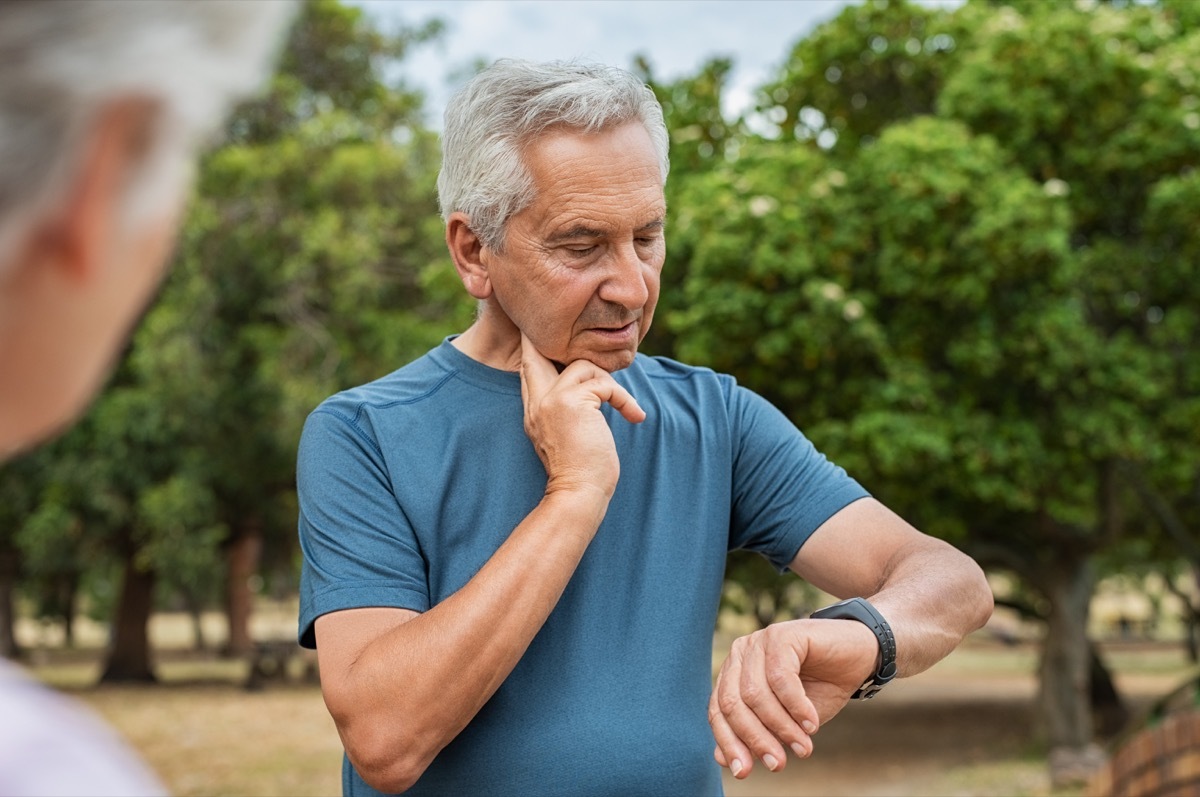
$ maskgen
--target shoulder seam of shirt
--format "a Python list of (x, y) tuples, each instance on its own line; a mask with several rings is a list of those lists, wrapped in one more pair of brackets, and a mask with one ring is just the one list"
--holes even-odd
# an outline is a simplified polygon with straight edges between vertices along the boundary
[(359, 436), (378, 454), (382, 456), (382, 451), (377, 442), (359, 423), (364, 411), (368, 407), (381, 410), (402, 405), (415, 403), (423, 400), (435, 393), (450, 379), (454, 377), (455, 372), (450, 370), (425, 392), (411, 397), (378, 404), (373, 404), (365, 400), (359, 401), (355, 404), (355, 413), (352, 418), (335, 408), (323, 404), (314, 410), (312, 414), (325, 413), (337, 418), (347, 425)]
[[(447, 378), (456, 378), (463, 383), (470, 387), (483, 390), (500, 395), (508, 396), (519, 395), (519, 392), (514, 392), (509, 389), (500, 389), (499, 386), (487, 384), (482, 380), (473, 379), (456, 370), (450, 372)], [(441, 383), (437, 386), (440, 387)]]
[[(676, 380), (683, 380), (707, 374), (721, 382), (724, 375), (706, 366), (697, 366), (686, 364), (668, 357), (661, 357), (687, 369), (682, 373), (651, 373), (643, 368), (643, 372), (647, 378), (653, 379)], [(654, 361), (660, 359), (658, 355), (652, 356), (647, 355), (647, 359)]]
[(654, 374), (647, 373), (646, 377), (650, 379), (670, 380), (679, 381), (690, 379), (697, 375), (697, 371), (691, 371), (687, 373), (677, 374), (658, 373)]

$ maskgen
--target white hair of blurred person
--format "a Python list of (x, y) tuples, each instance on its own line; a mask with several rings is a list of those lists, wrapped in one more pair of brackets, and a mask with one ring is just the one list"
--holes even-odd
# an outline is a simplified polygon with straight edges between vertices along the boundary
[(262, 88), (296, 4), (291, 0), (191, 0), (175, 2), (156, 0), (0, 0), (0, 460), (53, 434), (81, 411), (104, 377), (131, 324), (153, 293), (171, 249), (198, 150), (208, 143), (235, 102)]

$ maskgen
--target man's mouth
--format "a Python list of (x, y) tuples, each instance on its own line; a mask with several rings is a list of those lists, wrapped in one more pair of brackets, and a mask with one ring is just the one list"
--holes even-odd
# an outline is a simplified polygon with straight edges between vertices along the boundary
[(636, 320), (632, 320), (622, 325), (608, 326), (601, 326), (593, 327), (592, 331), (607, 335), (620, 335), (632, 332), (636, 329), (637, 324)]

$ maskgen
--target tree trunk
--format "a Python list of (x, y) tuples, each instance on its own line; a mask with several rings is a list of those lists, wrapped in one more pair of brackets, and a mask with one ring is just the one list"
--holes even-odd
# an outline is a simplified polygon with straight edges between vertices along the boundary
[(1129, 721), (1130, 712), (1117, 689), (1110, 672), (1101, 658), (1095, 644), (1089, 644), (1090, 672), (1090, 703), (1095, 719), (1095, 730), (1102, 738), (1113, 738), (1123, 730)]
[[(1195, 664), (1200, 661), (1200, 644), (1198, 644), (1198, 627), (1200, 627), (1200, 612), (1190, 599), (1185, 599), (1187, 630), (1187, 649), (1190, 663)], [(1200, 566), (1193, 564), (1191, 569), (1193, 578), (1200, 593)]]
[[(1173, 574), (1167, 571), (1164, 575), (1164, 580), (1167, 590), (1180, 601), (1183, 607), (1182, 617), (1185, 627), (1185, 645), (1189, 661), (1194, 664), (1200, 661), (1200, 641), (1197, 634), (1200, 623), (1200, 611), (1194, 603), (1192, 596), (1175, 583)], [(1192, 575), (1198, 585), (1200, 585), (1200, 568), (1192, 566)]]
[(16, 614), (15, 589), (18, 570), (18, 554), (14, 549), (0, 549), (0, 656), (11, 659), (17, 658), (21, 653), (15, 637)]
[(194, 650), (198, 652), (207, 652), (208, 646), (203, 629), (203, 604), (190, 589), (183, 589), (183, 595), (184, 601), (192, 624), (194, 640)]
[(1093, 744), (1093, 721), (1090, 703), (1091, 650), (1086, 630), (1093, 580), (1088, 557), (1060, 550), (1057, 563), (1045, 571), (1039, 583), (1049, 604), (1040, 665), (1039, 713), (1050, 751), (1052, 781), (1058, 786), (1081, 782), (1089, 776), (1097, 751)]
[(144, 571), (136, 567), (132, 553), (126, 563), (122, 589), (112, 630), (112, 640), (100, 682), (153, 682), (157, 680), (152, 668), (148, 629), (148, 623), (151, 615), (155, 578), (154, 571)]
[(258, 522), (253, 520), (245, 523), (230, 543), (227, 554), (227, 581), (226, 606), (229, 628), (227, 654), (233, 656), (249, 654), (254, 648), (254, 641), (250, 633), (250, 619), (252, 614), (254, 593), (250, 585), (250, 580), (257, 573), (263, 544), (261, 527)]
[(61, 596), (62, 616), (64, 627), (64, 642), (67, 649), (75, 649), (75, 629), (74, 620), (77, 612), (78, 594), (81, 577), (77, 572), (64, 577), (61, 587)]

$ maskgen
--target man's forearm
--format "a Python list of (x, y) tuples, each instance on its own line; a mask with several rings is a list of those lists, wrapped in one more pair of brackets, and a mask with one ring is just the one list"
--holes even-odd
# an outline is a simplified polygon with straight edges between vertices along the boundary
[(601, 494), (558, 493), (546, 496), (464, 588), (441, 603), (375, 638), (354, 656), (339, 683), (324, 683), (327, 704), (336, 721), (351, 760), (365, 780), (384, 791), (400, 791), (416, 780), (441, 749), (461, 731), (509, 675), (557, 603), (604, 516), (608, 500)]
[[(842, 508), (811, 536), (791, 564), (792, 569), (816, 587), (841, 598), (866, 597), (891, 625), (895, 640), (900, 675), (918, 674), (948, 654), (968, 634), (985, 623), (992, 610), (991, 592), (982, 572), (972, 560), (944, 542), (923, 535), (874, 499), (864, 498)], [(839, 712), (875, 669), (880, 647), (875, 633), (854, 619), (807, 619), (778, 623), (736, 640), (716, 681), (708, 712), (717, 745), (714, 756), (739, 779), (749, 775), (757, 758), (774, 772), (786, 766), (786, 745), (801, 758), (812, 753), (812, 734)]]
[(902, 677), (914, 675), (927, 669), (952, 652), (966, 636), (986, 623), (992, 612), (992, 593), (981, 570), (972, 560), (942, 541), (927, 538), (897, 556), (894, 565), (887, 571), (881, 587), (874, 595), (866, 596), (889, 622), (896, 637), (898, 674)]
[(906, 677), (923, 671), (950, 653), (968, 634), (985, 624), (993, 609), (992, 592), (980, 567), (971, 559), (946, 542), (920, 533), (876, 500), (867, 497), (844, 508), (807, 542), (792, 564), (792, 569), (811, 583), (836, 597), (867, 597), (889, 623), (896, 638), (898, 673)]

